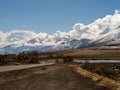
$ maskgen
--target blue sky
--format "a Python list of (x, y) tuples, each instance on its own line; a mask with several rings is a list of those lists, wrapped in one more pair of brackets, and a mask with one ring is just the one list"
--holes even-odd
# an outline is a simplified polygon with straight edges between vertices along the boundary
[(92, 22), (98, 18), (102, 18), (108, 14), (113, 14), (115, 9), (120, 9), (120, 0), (0, 0), (0, 31), (9, 32), (7, 31), (16, 30), (30, 30), (38, 33), (41, 32), (45, 32), (51, 34), (59, 30), (60, 31), (64, 31), (66, 32), (72, 29), (73, 25), (76, 23), (81, 23), (88, 24)]

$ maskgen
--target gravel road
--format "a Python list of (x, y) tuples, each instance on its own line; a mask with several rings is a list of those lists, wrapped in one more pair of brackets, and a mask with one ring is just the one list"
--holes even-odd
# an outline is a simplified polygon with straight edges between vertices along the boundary
[(70, 67), (63, 65), (51, 65), (49, 66), (45, 66), (39, 67), (23, 70), (12, 71), (8, 72), (4, 72), (0, 73), (0, 90), (110, 90), (110, 89), (103, 87), (97, 86), (95, 81), (94, 83), (91, 79), (87, 78), (84, 77), (77, 73)]

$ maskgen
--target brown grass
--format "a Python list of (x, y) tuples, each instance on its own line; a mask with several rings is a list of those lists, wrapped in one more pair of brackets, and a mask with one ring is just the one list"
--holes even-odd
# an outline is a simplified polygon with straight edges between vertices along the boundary
[(98, 49), (96, 50), (82, 49), (75, 49), (77, 50), (63, 51), (57, 53), (62, 54), (64, 53), (64, 56), (70, 56), (76, 59), (104, 59), (108, 60), (106, 59), (120, 60), (120, 50), (102, 50)]
[(107, 88), (112, 88), (114, 90), (120, 90), (120, 83), (116, 81), (101, 75), (94, 73), (91, 72), (84, 69), (79, 66), (73, 65), (75, 71), (80, 74), (84, 76), (92, 79), (92, 80), (97, 82), (97, 85), (104, 86), (109, 87)]

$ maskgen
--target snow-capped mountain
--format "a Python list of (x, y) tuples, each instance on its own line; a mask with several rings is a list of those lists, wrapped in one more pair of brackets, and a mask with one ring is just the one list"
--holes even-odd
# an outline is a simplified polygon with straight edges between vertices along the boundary
[(92, 41), (85, 45), (85, 47), (94, 47), (107, 46), (120, 46), (120, 27), (119, 27), (117, 28), (116, 29), (116, 30), (110, 32), (104, 35), (97, 39)]
[(4, 52), (13, 53), (18, 53), (24, 51), (35, 51), (33, 50), (40, 51), (47, 51), (62, 50), (66, 50), (73, 49), (89, 45), (89, 46), (96, 45), (116, 45), (116, 44), (119, 45), (120, 39), (120, 11), (118, 10), (116, 10), (114, 14), (115, 15), (108, 15), (101, 19), (100, 18), (94, 21), (93, 23), (86, 25), (79, 23), (75, 24), (73, 27), (73, 29), (68, 32), (62, 32), (58, 31), (55, 33), (51, 35), (46, 33), (36, 33), (32, 31), (18, 30), (14, 30), (6, 33), (2, 32), (0, 32), (0, 53), (6, 53)]

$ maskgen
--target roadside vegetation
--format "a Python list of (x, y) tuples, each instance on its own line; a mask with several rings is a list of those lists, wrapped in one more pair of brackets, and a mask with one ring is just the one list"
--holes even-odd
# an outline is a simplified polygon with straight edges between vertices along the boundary
[(52, 60), (53, 60), (57, 63), (70, 62), (74, 59), (73, 58), (69, 56), (63, 56), (62, 54), (56, 53), (52, 54), (54, 53), (47, 53), (49, 52), (44, 53), (40, 53), (35, 51), (31, 52), (24, 52), (17, 54), (1, 54), (0, 57), (0, 65), (12, 65), (27, 64), (40, 63), (42, 61), (47, 61), (45, 62)]
[(120, 63), (85, 63), (87, 64), (82, 64), (81, 67), (85, 69), (94, 73), (96, 73), (100, 75), (105, 76), (109, 78), (113, 79), (117, 81), (120, 81)]
[[(91, 79), (96, 82), (96, 84), (100, 86), (104, 86), (110, 88), (110, 90), (120, 90), (120, 83), (118, 79), (116, 80), (109, 78), (106, 76), (104, 76), (94, 72), (92, 72), (89, 70), (83, 68), (79, 65), (73, 65), (75, 71), (83, 76)], [(95, 68), (96, 68), (96, 67), (95, 66)], [(101, 71), (102, 71), (102, 70), (101, 69)]]
[(27, 53), (23, 52), (24, 53), (14, 54), (10, 54), (0, 55), (0, 65), (7, 65), (16, 64), (20, 64), (33, 63), (38, 63), (38, 53), (36, 52), (31, 52)]
[(94, 81), (97, 82), (97, 85), (104, 86), (105, 86), (112, 89), (113, 90), (120, 90), (120, 63), (73, 63), (76, 73), (77, 72), (86, 77), (90, 78)]

